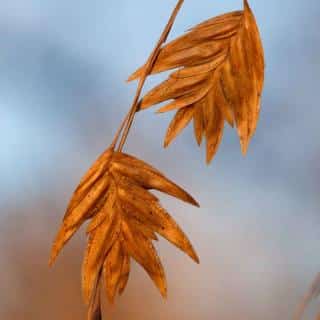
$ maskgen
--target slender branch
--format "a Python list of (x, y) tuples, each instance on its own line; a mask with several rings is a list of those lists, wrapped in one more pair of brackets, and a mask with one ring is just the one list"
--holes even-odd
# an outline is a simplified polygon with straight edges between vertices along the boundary
[(116, 145), (122, 131), (123, 130), (128, 119), (130, 114), (130, 110), (126, 115), (119, 127), (117, 131), (110, 147), (113, 149), (114, 149)]
[[(150, 73), (159, 54), (162, 45), (167, 39), (178, 13), (182, 6), (184, 0), (179, 0), (171, 15), (171, 16), (161, 36), (146, 63), (144, 69), (142, 76), (140, 78), (136, 93), (132, 105), (128, 114), (126, 118), (120, 127), (117, 134), (119, 135), (122, 130), (125, 122), (126, 124), (118, 149), (118, 151), (122, 151), (122, 149), (125, 143), (127, 138), (134, 119), (135, 114), (137, 110), (141, 93), (143, 87), (147, 77)], [(119, 136), (116, 135), (115, 142), (116, 145)]]
[(293, 320), (301, 320), (303, 319), (303, 315), (309, 303), (318, 296), (319, 296), (320, 292), (320, 273), (318, 273), (314, 280), (309, 289), (304, 296), (300, 303), (297, 307), (294, 315)]

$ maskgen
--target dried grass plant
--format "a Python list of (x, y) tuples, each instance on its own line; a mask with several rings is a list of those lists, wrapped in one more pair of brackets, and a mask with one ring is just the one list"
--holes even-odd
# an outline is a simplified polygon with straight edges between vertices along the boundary
[[(313, 300), (320, 296), (320, 273), (318, 273), (311, 284), (309, 289), (308, 289), (298, 305), (295, 311), (293, 319), (295, 320), (299, 320), (303, 319), (303, 316), (307, 308)], [(316, 318), (318, 320), (320, 319), (320, 312), (319, 312)]]
[[(199, 259), (188, 238), (150, 190), (157, 190), (199, 207), (193, 197), (155, 168), (134, 156), (124, 153), (123, 149), (136, 113), (161, 102), (172, 100), (158, 111), (163, 112), (176, 110), (176, 114), (169, 127), (165, 139), (166, 147), (193, 118), (196, 139), (199, 145), (205, 136), (208, 163), (213, 159), (221, 140), (225, 121), (238, 129), (242, 152), (245, 153), (257, 126), (264, 75), (264, 62), (262, 45), (255, 19), (247, 1), (244, 0), (244, 9), (219, 16), (199, 24), (180, 37), (164, 45), (178, 13), (184, 1), (179, 0), (160, 38), (146, 63), (128, 78), (129, 80), (140, 79), (131, 108), (119, 128), (112, 143), (95, 162), (81, 180), (69, 203), (60, 229), (53, 244), (50, 265), (54, 262), (61, 249), (85, 221), (90, 220), (87, 229), (88, 243), (83, 262), (82, 275), (82, 284), (84, 300), (88, 305), (88, 320), (102, 320), (100, 290), (103, 288), (109, 301), (113, 302), (117, 293), (121, 294), (126, 286), (130, 270), (130, 258), (136, 260), (147, 272), (163, 296), (166, 296), (167, 288), (164, 270), (152, 242), (160, 235), (182, 250), (198, 263)], [(175, 69), (165, 81), (140, 98), (147, 75)]]

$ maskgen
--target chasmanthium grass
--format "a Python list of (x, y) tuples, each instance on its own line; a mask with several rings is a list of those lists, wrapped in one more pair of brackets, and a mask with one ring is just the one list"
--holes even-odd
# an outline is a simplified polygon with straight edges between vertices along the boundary
[[(157, 73), (174, 69), (178, 69), (171, 73), (168, 79), (150, 91), (140, 102), (139, 106), (140, 110), (148, 108), (156, 104), (169, 100), (174, 100), (157, 111), (161, 113), (175, 110), (176, 114), (169, 126), (163, 146), (168, 146), (171, 142), (192, 119), (194, 120), (194, 128), (196, 140), (200, 146), (203, 135), (207, 141), (207, 160), (208, 164), (213, 158), (221, 141), (225, 120), (231, 127), (236, 126), (240, 140), (242, 152), (246, 153), (249, 142), (256, 129), (260, 108), (260, 99), (263, 87), (264, 73), (264, 62), (263, 49), (255, 19), (247, 1), (244, 1), (244, 11), (237, 11), (225, 14), (208, 20), (191, 29), (188, 33), (169, 43), (161, 49), (157, 60), (152, 69), (152, 73)], [(145, 67), (141, 67), (128, 79), (132, 80), (141, 77)]]
[[(198, 263), (199, 259), (188, 238), (174, 220), (161, 205), (159, 200), (150, 190), (157, 190), (194, 205), (199, 206), (193, 197), (155, 168), (143, 161), (122, 151), (128, 136), (136, 112), (168, 100), (173, 100), (159, 111), (178, 110), (168, 129), (165, 140), (166, 147), (193, 118), (195, 135), (199, 146), (204, 136), (206, 138), (207, 162), (211, 161), (217, 150), (222, 136), (224, 121), (237, 128), (243, 153), (245, 153), (250, 139), (254, 134), (258, 119), (264, 75), (264, 64), (263, 51), (256, 22), (247, 1), (244, 1), (244, 10), (225, 14), (206, 21), (193, 28), (186, 34), (163, 46), (184, 1), (179, 0), (159, 40), (145, 65), (136, 71), (128, 80), (139, 79), (139, 84), (131, 108), (119, 128), (111, 145), (95, 162), (81, 180), (68, 205), (62, 224), (53, 245), (50, 264), (54, 262), (61, 249), (85, 221), (90, 221), (87, 228), (88, 243), (83, 263), (82, 274), (82, 284), (84, 300), (88, 305), (88, 320), (102, 320), (100, 290), (104, 287), (108, 300), (113, 302), (117, 293), (121, 294), (125, 288), (129, 277), (131, 257), (137, 261), (147, 272), (163, 296), (166, 296), (167, 288), (164, 270), (152, 242), (158, 239), (157, 234), (165, 238), (183, 251)], [(140, 100), (142, 89), (148, 75), (177, 68), (167, 80), (153, 89)]]

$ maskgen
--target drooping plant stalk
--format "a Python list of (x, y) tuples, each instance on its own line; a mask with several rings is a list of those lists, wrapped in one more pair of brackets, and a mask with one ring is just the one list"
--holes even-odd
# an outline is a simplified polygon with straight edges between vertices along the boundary
[(160, 51), (162, 44), (166, 41), (169, 34), (171, 30), (175, 20), (183, 4), (184, 0), (179, 0), (177, 4), (172, 13), (170, 18), (157, 43), (155, 47), (149, 57), (146, 63), (146, 66), (142, 75), (140, 79), (134, 99), (131, 107), (128, 114), (125, 119), (119, 130), (121, 132), (123, 127), (125, 122), (126, 123), (123, 134), (121, 138), (119, 146), (117, 151), (121, 152), (128, 136), (130, 129), (131, 128), (138, 105), (140, 96), (145, 82), (147, 77), (150, 73), (155, 63)]
[[(49, 264), (52, 265), (60, 251), (85, 221), (90, 220), (87, 230), (88, 242), (82, 268), (82, 285), (84, 301), (88, 304), (88, 320), (102, 320), (100, 291), (103, 283), (109, 301), (113, 302), (117, 293), (121, 295), (126, 286), (130, 271), (130, 262), (131, 258), (137, 261), (147, 272), (161, 293), (165, 298), (167, 290), (166, 278), (163, 267), (152, 242), (158, 239), (157, 234), (165, 238), (192, 258), (195, 262), (199, 263), (199, 259), (189, 240), (182, 230), (160, 203), (159, 199), (149, 191), (153, 189), (158, 190), (195, 206), (199, 206), (196, 200), (180, 187), (155, 168), (137, 158), (121, 152), (129, 133), (138, 105), (141, 92), (147, 76), (149, 75), (157, 58), (162, 45), (166, 40), (184, 0), (179, 0), (161, 36), (147, 61), (146, 68), (140, 80), (131, 108), (119, 127), (109, 148), (105, 150), (82, 178), (70, 200), (62, 224), (53, 244)], [(120, 135), (121, 139), (117, 152), (115, 151)]]
[[(207, 139), (207, 160), (211, 162), (221, 139), (224, 120), (237, 127), (244, 152), (255, 130), (260, 107), (260, 99), (264, 75), (263, 51), (257, 26), (247, 0), (244, 0), (244, 10), (228, 13), (208, 20), (191, 29), (187, 34), (164, 45), (184, 0), (179, 0), (176, 5), (157, 43), (144, 66), (132, 75), (129, 80), (139, 79), (139, 83), (130, 109), (120, 125), (110, 146), (97, 159), (83, 177), (71, 197), (60, 228), (53, 243), (49, 265), (53, 264), (58, 254), (85, 221), (90, 221), (86, 231), (88, 240), (82, 267), (82, 288), (84, 301), (88, 304), (88, 320), (102, 320), (102, 315), (100, 291), (103, 287), (109, 301), (113, 302), (117, 294), (121, 295), (127, 284), (132, 259), (139, 263), (146, 271), (163, 296), (166, 297), (167, 289), (165, 272), (153, 242), (157, 240), (159, 235), (166, 239), (199, 264), (199, 258), (187, 236), (162, 205), (159, 198), (150, 191), (156, 190), (198, 207), (198, 202), (182, 188), (168, 178), (163, 173), (141, 159), (122, 152), (131, 128), (136, 112), (167, 100), (175, 100), (161, 109), (166, 111), (179, 109), (168, 130), (165, 145), (169, 144), (193, 117), (197, 142), (201, 143), (202, 135)], [(141, 93), (147, 77), (152, 74), (177, 68), (166, 81), (155, 88), (144, 97), (140, 98)]]
[(117, 143), (119, 139), (121, 132), (122, 132), (129, 117), (131, 109), (130, 109), (128, 113), (126, 115), (122, 121), (122, 122), (117, 130), (117, 131), (112, 142), (110, 146), (111, 149), (115, 149)]

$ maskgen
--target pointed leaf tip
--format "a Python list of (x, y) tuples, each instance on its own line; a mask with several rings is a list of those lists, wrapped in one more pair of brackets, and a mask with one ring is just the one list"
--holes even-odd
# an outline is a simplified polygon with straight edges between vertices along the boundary
[(249, 145), (249, 141), (241, 140), (240, 141), (241, 152), (243, 156), (246, 156), (248, 149)]
[(249, 9), (250, 11), (250, 6), (248, 1), (246, 0), (244, 0), (243, 5), (244, 3), (244, 8)]
[(194, 250), (194, 255), (191, 257), (195, 263), (200, 264), (200, 260), (198, 256)]

